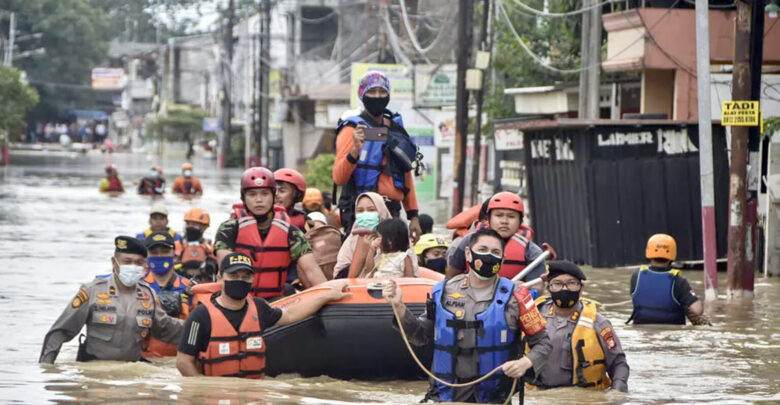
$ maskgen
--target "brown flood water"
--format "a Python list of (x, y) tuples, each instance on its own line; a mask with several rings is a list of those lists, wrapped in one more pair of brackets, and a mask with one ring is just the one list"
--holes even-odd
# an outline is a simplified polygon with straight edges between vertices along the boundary
[[(232, 404), (298, 404), (417, 403), (425, 393), (426, 381), (392, 381), (376, 382), (344, 381), (324, 377), (309, 378), (287, 375), (260, 381), (179, 377), (173, 359), (151, 364), (106, 362), (75, 363), (76, 340), (65, 344), (55, 365), (44, 367), (37, 363), (44, 334), (76, 292), (79, 285), (109, 271), (113, 237), (119, 234), (134, 234), (146, 228), (148, 208), (155, 202), (130, 192), (114, 199), (96, 192), (106, 158), (98, 154), (83, 155), (20, 153), (12, 155), (12, 166), (0, 169), (0, 261), (0, 275), (4, 285), (0, 290), (0, 355), (5, 363), (0, 372), (0, 403), (155, 403), (166, 402)], [(587, 269), (586, 295), (606, 305), (600, 311), (611, 320), (626, 352), (631, 370), (628, 394), (592, 392), (574, 388), (526, 393), (526, 402), (532, 404), (555, 403), (780, 403), (780, 326), (773, 316), (780, 311), (780, 279), (756, 278), (756, 300), (730, 304), (722, 298), (706, 306), (714, 327), (624, 326), (631, 311), (627, 287), (630, 272), (606, 269)], [(238, 170), (215, 171), (212, 161), (195, 161), (195, 173), (203, 179), (205, 194), (200, 200), (188, 201), (167, 194), (162, 201), (169, 206), (172, 228), (180, 230), (182, 214), (191, 206), (200, 206), (211, 212), (212, 224), (206, 235), (212, 237), (217, 224), (227, 218), (230, 205), (238, 199)], [(141, 155), (118, 155), (112, 156), (128, 189), (152, 164)], [(686, 272), (686, 276), (698, 294), (703, 295), (702, 272)], [(165, 175), (170, 185), (181, 161), (165, 161)], [(722, 276), (719, 283), (723, 292), (726, 284)]]

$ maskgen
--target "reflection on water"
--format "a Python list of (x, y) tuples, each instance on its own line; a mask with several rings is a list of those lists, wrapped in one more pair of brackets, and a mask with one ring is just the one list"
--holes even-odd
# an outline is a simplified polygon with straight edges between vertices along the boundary
[[(426, 389), (425, 381), (360, 382), (286, 375), (261, 381), (248, 381), (236, 379), (180, 378), (172, 359), (150, 364), (106, 362), (75, 363), (76, 339), (64, 345), (56, 365), (43, 367), (36, 364), (44, 334), (81, 285), (98, 274), (109, 272), (113, 236), (140, 232), (147, 226), (149, 206), (162, 201), (169, 207), (172, 228), (181, 231), (183, 212), (198, 205), (211, 213), (212, 227), (205, 233), (211, 238), (218, 223), (228, 218), (231, 204), (238, 200), (239, 170), (215, 170), (213, 162), (195, 161), (195, 174), (203, 179), (204, 197), (188, 201), (169, 194), (158, 200), (134, 195), (132, 183), (146, 173), (153, 161), (142, 155), (112, 155), (110, 160), (118, 165), (128, 193), (113, 198), (96, 192), (107, 157), (99, 154), (52, 154), (29, 153), (12, 155), (12, 166), (0, 169), (0, 261), (0, 276), (5, 284), (0, 290), (0, 353), (6, 362), (0, 371), (0, 402), (144, 403), (178, 401), (185, 403), (333, 404), (377, 402), (396, 403), (417, 403)], [(757, 279), (755, 300), (728, 304), (723, 299), (706, 306), (714, 327), (624, 326), (631, 310), (627, 289), (630, 272), (604, 269), (587, 269), (586, 295), (606, 305), (600, 311), (612, 321), (631, 365), (630, 394), (594, 392), (572, 389), (527, 392), (527, 403), (721, 403), (780, 402), (780, 327), (773, 316), (780, 311), (780, 282), (776, 279)], [(164, 174), (170, 187), (182, 161), (166, 161)], [(685, 273), (697, 293), (703, 292), (701, 272)]]

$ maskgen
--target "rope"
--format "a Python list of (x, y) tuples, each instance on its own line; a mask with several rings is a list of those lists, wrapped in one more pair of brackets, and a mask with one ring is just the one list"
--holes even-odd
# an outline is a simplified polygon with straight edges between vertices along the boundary
[[(392, 309), (400, 330), (402, 338), (409, 352), (414, 360), (421, 370), (425, 372), (428, 376), (437, 382), (446, 386), (454, 388), (461, 388), (471, 386), (479, 383), (490, 377), (502, 368), (501, 364), (488, 373), (477, 379), (476, 380), (464, 383), (450, 383), (441, 379), (436, 376), (427, 368), (421, 362), (411, 346), (404, 329), (402, 320), (399, 315), (396, 308), (391, 304)], [(511, 403), (511, 399), (515, 392), (517, 387), (517, 378), (515, 378), (509, 395), (504, 403), (504, 405)]]

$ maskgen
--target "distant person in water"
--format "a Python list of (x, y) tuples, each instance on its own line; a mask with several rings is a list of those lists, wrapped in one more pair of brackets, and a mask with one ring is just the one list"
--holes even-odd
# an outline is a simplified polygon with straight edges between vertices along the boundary
[(193, 176), (193, 165), (189, 162), (183, 164), (181, 167), (182, 175), (175, 179), (172, 189), (173, 193), (184, 195), (201, 195), (203, 192), (201, 183), (199, 178)]
[(106, 176), (101, 182), (99, 188), (100, 192), (123, 192), (125, 191), (121, 180), (118, 175), (117, 169), (115, 165), (112, 164), (105, 167)]
[(161, 195), (164, 193), (165, 185), (165, 181), (162, 177), (162, 169), (156, 166), (152, 166), (148, 175), (140, 180), (137, 191), (141, 195)]

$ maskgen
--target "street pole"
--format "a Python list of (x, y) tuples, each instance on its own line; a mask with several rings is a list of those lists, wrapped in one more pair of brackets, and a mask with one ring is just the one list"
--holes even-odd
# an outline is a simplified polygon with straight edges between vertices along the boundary
[[(481, 158), (482, 147), (481, 143), (482, 133), (482, 114), (485, 90), (484, 91), (486, 74), (482, 74), (482, 84), (476, 95), (476, 102), (477, 106), (476, 115), (475, 135), (472, 162), (471, 191), (471, 206), (478, 204), (480, 178)], [(483, 0), (482, 15), (483, 19), (481, 27), (480, 38), (480, 50), (484, 51), (492, 49), (492, 43), (489, 45), (489, 34), (488, 27), (490, 20), (490, 0)]]
[[(748, 127), (734, 126), (731, 129), (731, 152), (730, 175), (728, 251), (727, 294), (728, 298), (741, 298), (743, 294), (743, 273), (745, 269), (746, 237), (745, 215), (746, 211), (746, 178), (748, 151)], [(736, 4), (737, 9), (735, 25), (735, 41), (732, 83), (732, 100), (750, 100), (751, 75), (750, 68), (750, 51), (752, 3), (745, 0), (738, 0)]]
[(705, 300), (712, 301), (717, 298), (717, 253), (714, 198), (714, 179), (711, 112), (709, 25), (708, 12), (708, 0), (696, 0), (695, 11), (697, 56), (699, 149), (701, 200), (702, 238), (705, 273), (704, 281), (705, 287)]
[(469, 94), (466, 88), (466, 73), (469, 64), (472, 41), (473, 0), (460, 0), (459, 7), (457, 76), (456, 117), (456, 131), (454, 161), (456, 179), (453, 191), (453, 198), (452, 215), (456, 215), (462, 211), (465, 188), (465, 163), (468, 129), (468, 102)]
[(270, 31), (271, 17), (271, 7), (270, 0), (263, 0), (263, 14), (261, 40), (260, 64), (261, 68), (261, 87), (259, 96), (260, 106), (260, 120), (261, 126), (260, 137), (262, 141), (260, 145), (261, 160), (264, 166), (270, 165), (268, 144), (269, 134), (269, 101), (268, 97), (269, 93), (270, 68), (269, 64), (270, 60), (270, 47), (271, 35)]
[[(591, 31), (590, 29), (591, 15), (589, 11), (582, 12), (581, 23), (581, 70), (579, 78), (578, 113), (578, 119), (589, 118), (588, 107), (589, 83), (590, 85), (589, 77), (586, 69), (592, 65), (589, 43)], [(583, 7), (590, 6), (593, 0), (583, 0)]]
[[(590, 63), (586, 72), (588, 82), (587, 109), (587, 118), (596, 119), (600, 118), (600, 107), (599, 103), (600, 97), (600, 74), (602, 27), (601, 14), (601, 7), (594, 7), (586, 13), (590, 14), (590, 36), (588, 44), (589, 48), (589, 59)], [(600, 0), (590, 0), (593, 6)]]
[(4, 65), (11, 68), (13, 61), (13, 51), (15, 44), (16, 21), (14, 12), (11, 12), (9, 18), (9, 38), (7, 44)]
[(219, 142), (218, 149), (218, 167), (222, 169), (225, 165), (225, 159), (226, 149), (229, 149), (231, 144), (231, 118), (232, 114), (231, 107), (232, 60), (233, 58), (233, 30), (235, 15), (235, 5), (234, 0), (229, 0), (225, 25), (223, 35), (223, 41), (225, 59), (221, 60), (220, 68), (223, 70), (223, 89), (222, 112), (222, 138)]

